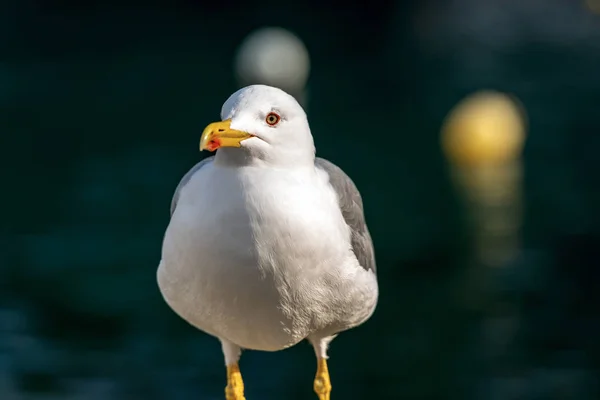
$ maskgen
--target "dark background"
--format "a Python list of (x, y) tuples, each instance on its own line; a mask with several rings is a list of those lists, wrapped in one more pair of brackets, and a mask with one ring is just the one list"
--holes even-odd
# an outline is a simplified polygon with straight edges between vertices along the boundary
[[(239, 87), (232, 64), (239, 45), (250, 32), (264, 26), (279, 26), (294, 32), (305, 44), (312, 60), (305, 104), (319, 153), (346, 169), (363, 194), (365, 210), (376, 248), (381, 291), (378, 310), (368, 324), (339, 336), (330, 347), (330, 367), (335, 399), (600, 399), (600, 294), (600, 176), (600, 17), (578, 0), (451, 0), (333, 2), (329, 1), (150, 1), (0, 1), (0, 142), (2, 169), (0, 268), (0, 399), (222, 399), (225, 375), (219, 342), (191, 327), (166, 307), (154, 281), (172, 193), (182, 175), (199, 159), (198, 142), (202, 127), (218, 118), (222, 102)], [(519, 98), (528, 115), (528, 133), (524, 153), (524, 210), (519, 257), (492, 269), (476, 261), (472, 226), (439, 144), (441, 122), (455, 104), (468, 93), (487, 88), (508, 92)], [(241, 363), (248, 399), (311, 399), (315, 365), (313, 349), (305, 343), (279, 353), (244, 352)], [(397, 140), (378, 146), (374, 127)]]

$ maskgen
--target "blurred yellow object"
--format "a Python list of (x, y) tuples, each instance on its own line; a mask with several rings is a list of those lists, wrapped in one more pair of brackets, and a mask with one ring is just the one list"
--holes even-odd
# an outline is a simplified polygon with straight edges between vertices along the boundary
[(447, 117), (442, 128), (442, 145), (445, 152), (450, 161), (456, 164), (465, 165), (501, 164), (520, 157), (525, 137), (525, 128), (524, 113), (520, 106), (507, 95), (492, 91), (483, 91), (474, 94), (459, 102)]
[(595, 14), (600, 14), (600, 0), (584, 0), (585, 5), (589, 11), (590, 11)]

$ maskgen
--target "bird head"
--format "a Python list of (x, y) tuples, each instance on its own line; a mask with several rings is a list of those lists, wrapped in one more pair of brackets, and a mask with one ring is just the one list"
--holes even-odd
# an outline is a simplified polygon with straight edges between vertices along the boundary
[(218, 151), (217, 160), (227, 158), (231, 161), (238, 160), (259, 160), (273, 164), (286, 164), (305, 161), (312, 163), (314, 159), (314, 144), (305, 112), (298, 102), (290, 95), (278, 88), (262, 85), (253, 85), (242, 88), (231, 95), (223, 105), (221, 113), (221, 121), (209, 124), (203, 131), (200, 142), (200, 150)]

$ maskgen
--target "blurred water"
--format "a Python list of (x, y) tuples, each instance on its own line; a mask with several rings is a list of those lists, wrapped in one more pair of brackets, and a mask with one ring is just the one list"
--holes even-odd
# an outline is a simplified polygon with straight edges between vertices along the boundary
[[(290, 5), (287, 23), (303, 38), (311, 54), (309, 115), (319, 154), (336, 162), (352, 176), (363, 193), (367, 217), (376, 246), (381, 287), (380, 306), (369, 324), (336, 338), (331, 348), (330, 369), (336, 398), (471, 399), (599, 399), (598, 379), (600, 330), (598, 252), (600, 240), (597, 121), (599, 52), (583, 42), (532, 44), (515, 39), (509, 50), (495, 51), (489, 43), (459, 46), (445, 30), (428, 30), (429, 43), (423, 40), (417, 15), (398, 5), (389, 18), (387, 41), (374, 50), (349, 15), (321, 25)], [(217, 118), (222, 101), (236, 88), (233, 65), (236, 47), (248, 31), (262, 24), (261, 4), (256, 3), (255, 20), (244, 19), (242, 10), (190, 8), (186, 11), (140, 10), (68, 11), (69, 7), (23, 9), (7, 41), (7, 60), (0, 63), (0, 120), (5, 150), (2, 242), (0, 248), (0, 399), (222, 399), (225, 376), (219, 342), (189, 327), (164, 304), (154, 283), (162, 236), (168, 220), (171, 195), (181, 176), (202, 156), (197, 151), (201, 127)], [(468, 214), (454, 189), (438, 144), (440, 123), (450, 108), (468, 92), (487, 87), (513, 92), (528, 110), (530, 135), (525, 150), (523, 253), (508, 265), (488, 270), (474, 260)], [(314, 354), (310, 346), (302, 344), (282, 353), (244, 353), (241, 363), (249, 399), (264, 398), (313, 399)], [(466, 16), (449, 13), (446, 28)], [(461, 33), (462, 37), (481, 38), (479, 29)], [(396, 146), (378, 146), (386, 137), (394, 138)], [(409, 29), (392, 21), (410, 21)]]

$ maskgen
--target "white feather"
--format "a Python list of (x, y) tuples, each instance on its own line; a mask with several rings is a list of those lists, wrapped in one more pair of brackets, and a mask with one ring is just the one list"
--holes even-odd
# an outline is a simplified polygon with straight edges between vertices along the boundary
[[(253, 133), (256, 137), (242, 142), (242, 149), (220, 149), (214, 161), (201, 167), (179, 191), (176, 206), (164, 238), (158, 281), (162, 295), (173, 310), (194, 326), (221, 339), (227, 359), (233, 363), (239, 347), (258, 350), (275, 351), (291, 346), (306, 338), (310, 340), (319, 356), (326, 357), (326, 346), (336, 333), (357, 326), (370, 317), (376, 307), (378, 288), (375, 273), (360, 266), (351, 247), (351, 232), (342, 215), (336, 193), (329, 183), (327, 174), (315, 168), (313, 141), (304, 112), (294, 99), (280, 90), (263, 86), (253, 86), (234, 93), (223, 106), (222, 117), (232, 119), (231, 127)], [(276, 128), (266, 126), (263, 116), (274, 109), (281, 113), (282, 123)]]
[(325, 337), (360, 324), (372, 314), (377, 298), (377, 286), (374, 273), (360, 267), (350, 247), (350, 234), (341, 214), (333, 191), (315, 169), (299, 169), (292, 172), (258, 167), (226, 168), (210, 165), (197, 172), (180, 194), (180, 199), (165, 236), (162, 262), (158, 274), (160, 288), (167, 302), (180, 316), (198, 328), (215, 336), (224, 338), (244, 348), (273, 351), (291, 346), (309, 336)]

